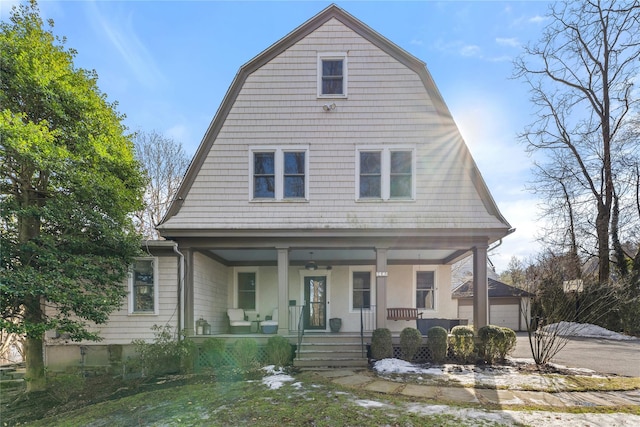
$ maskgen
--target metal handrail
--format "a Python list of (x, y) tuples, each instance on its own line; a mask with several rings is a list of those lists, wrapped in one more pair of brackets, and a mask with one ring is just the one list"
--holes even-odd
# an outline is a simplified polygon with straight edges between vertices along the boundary
[(298, 321), (298, 344), (297, 348), (298, 358), (299, 360), (301, 358), (300, 354), (301, 350), (302, 341), (304, 334), (304, 324), (303, 326), (304, 318), (304, 311), (306, 306), (304, 305), (303, 305), (301, 310), (300, 311), (300, 315)]
[(360, 328), (361, 348), (361, 357), (363, 358), (365, 357), (364, 346), (364, 325), (363, 308), (363, 304), (360, 304)]

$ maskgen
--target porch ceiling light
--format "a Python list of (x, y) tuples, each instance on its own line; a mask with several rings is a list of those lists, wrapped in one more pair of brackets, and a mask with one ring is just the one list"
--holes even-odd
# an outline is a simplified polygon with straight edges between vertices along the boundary
[(310, 259), (305, 265), (305, 269), (308, 270), (313, 271), (317, 269), (317, 265), (313, 260), (313, 252), (310, 252)]

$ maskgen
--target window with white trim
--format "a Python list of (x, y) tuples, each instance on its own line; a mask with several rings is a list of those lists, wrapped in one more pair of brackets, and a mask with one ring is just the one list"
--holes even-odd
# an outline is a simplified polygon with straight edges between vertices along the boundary
[(347, 97), (347, 57), (346, 53), (318, 53), (318, 97), (322, 98), (343, 97)]
[(256, 304), (257, 298), (257, 281), (256, 272), (237, 272), (237, 284), (236, 288), (237, 292), (236, 298), (237, 302), (236, 307), (251, 311), (256, 310), (257, 306)]
[(157, 258), (151, 257), (149, 258), (139, 258), (135, 259), (133, 264), (130, 268), (129, 277), (129, 314), (158, 314)]
[(416, 308), (421, 309), (435, 309), (435, 271), (416, 271)]
[(415, 166), (415, 153), (413, 148), (374, 148), (359, 148), (357, 154), (357, 184), (356, 197), (360, 200), (414, 200), (415, 189), (415, 180), (414, 176)]
[(295, 147), (286, 149), (278, 148), (268, 148), (262, 149), (254, 147), (251, 151), (251, 172), (252, 176), (251, 199), (256, 200), (306, 200), (308, 192), (308, 149), (304, 147)]

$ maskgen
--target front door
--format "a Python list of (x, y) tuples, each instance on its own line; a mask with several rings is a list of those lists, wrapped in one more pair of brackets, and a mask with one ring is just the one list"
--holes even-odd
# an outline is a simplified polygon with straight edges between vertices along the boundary
[(315, 329), (320, 330), (326, 330), (326, 276), (308, 276), (304, 278), (305, 305), (306, 307), (304, 319), (304, 328), (311, 330)]

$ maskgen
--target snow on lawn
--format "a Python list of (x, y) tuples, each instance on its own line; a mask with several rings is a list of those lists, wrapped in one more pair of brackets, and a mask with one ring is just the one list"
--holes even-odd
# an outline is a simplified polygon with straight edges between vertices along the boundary
[[(516, 365), (532, 362), (526, 359), (509, 359), (510, 366), (485, 366), (447, 364), (439, 366), (434, 366), (414, 364), (398, 359), (383, 359), (375, 363), (374, 370), (384, 377), (388, 377), (399, 381), (401, 376), (411, 374), (412, 381), (423, 382), (443, 382), (447, 381), (456, 382), (464, 386), (482, 386), (492, 388), (525, 389), (561, 389), (566, 383), (563, 377), (558, 375), (542, 374), (535, 372), (521, 372)], [(577, 376), (596, 376), (594, 371), (583, 369), (574, 370), (558, 365), (556, 366)]]
[(572, 322), (563, 322), (548, 325), (543, 328), (543, 330), (548, 332), (553, 331), (557, 331), (557, 334), (561, 336), (585, 337), (594, 338), (604, 338), (612, 340), (634, 340), (636, 338), (608, 330), (599, 326), (591, 324), (584, 324)]
[(416, 403), (407, 405), (408, 412), (425, 416), (443, 414), (453, 415), (465, 421), (474, 420), (477, 425), (482, 425), (486, 422), (497, 423), (508, 425), (524, 425), (554, 427), (585, 426), (594, 427), (625, 426), (634, 427), (640, 425), (640, 416), (621, 413), (600, 414), (596, 413), (584, 413), (578, 414), (557, 412), (535, 411), (518, 411), (508, 410), (494, 411), (466, 408), (456, 408), (444, 405), (429, 405)]
[[(294, 378), (289, 375), (284, 373), (282, 369), (278, 369), (273, 365), (269, 365), (262, 368), (266, 373), (268, 375), (262, 378), (262, 383), (266, 385), (271, 389), (274, 390), (281, 388), (284, 384), (286, 382), (294, 381)], [(299, 383), (293, 384), (295, 385)]]

